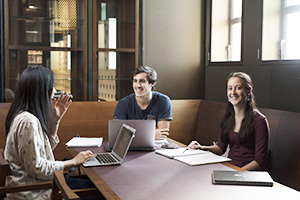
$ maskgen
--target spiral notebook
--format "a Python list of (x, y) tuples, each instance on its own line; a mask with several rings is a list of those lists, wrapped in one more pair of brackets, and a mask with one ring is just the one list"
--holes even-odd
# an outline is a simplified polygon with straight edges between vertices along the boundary
[(273, 180), (267, 171), (224, 171), (214, 170), (212, 174), (212, 180), (213, 184), (228, 185), (238, 185), (259, 186), (267, 186), (272, 187), (273, 185)]

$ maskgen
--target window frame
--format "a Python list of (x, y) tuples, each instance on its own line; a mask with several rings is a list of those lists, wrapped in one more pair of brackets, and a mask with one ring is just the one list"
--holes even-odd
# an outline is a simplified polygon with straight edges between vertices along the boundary
[[(206, 52), (205, 56), (206, 58), (206, 66), (221, 66), (232, 65), (236, 66), (243, 65), (243, 59), (244, 33), (244, 19), (243, 15), (244, 11), (244, 1), (246, 0), (242, 0), (242, 16), (239, 18), (231, 18), (232, 8), (232, 0), (229, 0), (229, 6), (228, 25), (229, 23), (228, 30), (228, 41), (229, 41), (228, 45), (230, 45), (232, 41), (231, 38), (232, 37), (231, 30), (233, 25), (239, 21), (241, 22), (241, 54), (240, 61), (211, 61), (211, 52), (212, 46), (211, 41), (212, 27), (212, 1), (214, 0), (208, 0), (206, 7), (207, 5), (206, 24)], [(227, 48), (227, 52), (228, 54), (228, 50)]]
[[(261, 1), (260, 5), (261, 7), (261, 19), (260, 23), (261, 23), (260, 29), (261, 34), (260, 35), (260, 45), (258, 50), (259, 60), (259, 65), (275, 65), (275, 66), (284, 64), (285, 65), (299, 65), (300, 63), (300, 58), (298, 59), (292, 59), (264, 60), (262, 58), (262, 47), (263, 37), (262, 33), (263, 29), (263, 18), (264, 10), (263, 12), (264, 6), (264, 1)], [(281, 0), (280, 11), (281, 9), (280, 18), (280, 40), (285, 39), (284, 35), (285, 35), (286, 28), (283, 26), (286, 26), (286, 22), (287, 14), (293, 13), (295, 9), (295, 7), (299, 7), (300, 10), (300, 5), (296, 5), (285, 8), (285, 4), (286, 0)], [(285, 11), (288, 10), (288, 12)]]

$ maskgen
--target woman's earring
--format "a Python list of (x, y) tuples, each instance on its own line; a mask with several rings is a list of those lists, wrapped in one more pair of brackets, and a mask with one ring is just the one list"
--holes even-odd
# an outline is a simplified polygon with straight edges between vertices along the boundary
[(250, 99), (250, 95), (249, 94), (246, 98), (246, 102), (247, 100), (249, 103)]

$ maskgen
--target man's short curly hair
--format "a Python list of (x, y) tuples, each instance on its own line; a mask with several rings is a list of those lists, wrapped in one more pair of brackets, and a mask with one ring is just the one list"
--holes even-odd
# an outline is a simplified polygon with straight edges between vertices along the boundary
[(134, 69), (132, 78), (133, 80), (133, 77), (140, 73), (146, 73), (147, 75), (147, 79), (149, 83), (155, 83), (157, 80), (157, 72), (152, 68), (148, 66), (144, 65), (143, 65), (141, 66), (140, 66)]

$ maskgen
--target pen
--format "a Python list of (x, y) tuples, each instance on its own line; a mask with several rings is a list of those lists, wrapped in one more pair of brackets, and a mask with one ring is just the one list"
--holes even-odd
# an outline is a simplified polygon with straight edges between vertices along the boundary
[(183, 152), (184, 154), (185, 152), (186, 151), (190, 148), (186, 148)]

